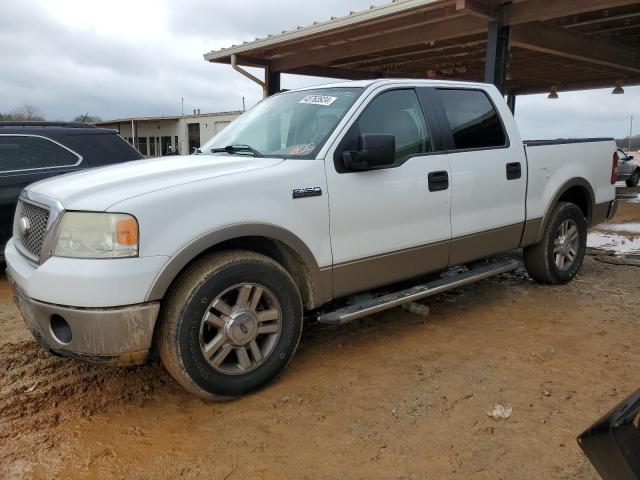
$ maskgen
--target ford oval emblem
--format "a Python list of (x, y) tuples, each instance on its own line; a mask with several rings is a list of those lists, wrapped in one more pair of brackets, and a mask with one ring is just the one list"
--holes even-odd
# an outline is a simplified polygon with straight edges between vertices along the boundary
[(18, 223), (18, 227), (19, 233), (23, 236), (25, 236), (29, 234), (31, 230), (30, 220), (26, 217), (21, 217)]

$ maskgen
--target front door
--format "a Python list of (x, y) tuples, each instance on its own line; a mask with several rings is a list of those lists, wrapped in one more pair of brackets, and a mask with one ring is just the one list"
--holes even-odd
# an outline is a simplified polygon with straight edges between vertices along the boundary
[[(330, 210), (330, 229), (334, 267), (333, 272), (334, 298), (445, 268), (448, 262), (451, 235), (450, 214), (449, 161), (447, 155), (434, 146), (434, 130), (426, 120), (424, 112), (430, 108), (424, 106), (414, 88), (383, 90), (357, 112), (356, 119), (338, 145), (326, 165)], [(342, 152), (357, 149), (358, 136), (367, 133), (394, 134), (396, 144), (395, 163), (387, 168), (367, 171), (349, 171), (342, 160)]]

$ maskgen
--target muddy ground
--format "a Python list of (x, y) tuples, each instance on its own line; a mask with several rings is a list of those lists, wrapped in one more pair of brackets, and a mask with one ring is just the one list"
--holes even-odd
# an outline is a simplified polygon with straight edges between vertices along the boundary
[[(4, 277), (0, 285), (0, 478), (100, 478), (317, 479), (353, 478), (410, 479), (598, 479), (576, 444), (576, 436), (639, 385), (640, 267), (604, 264), (590, 255), (575, 282), (559, 288), (534, 284), (522, 270), (442, 295), (425, 302), (432, 311), (426, 318), (397, 308), (340, 328), (313, 324), (307, 325), (295, 362), (276, 384), (255, 394), (230, 403), (206, 403), (187, 394), (156, 364), (124, 369), (83, 364), (47, 355), (32, 341), (12, 300)], [(640, 202), (622, 203), (616, 222), (640, 222)], [(488, 416), (497, 403), (514, 408), (510, 419), (496, 420)]]

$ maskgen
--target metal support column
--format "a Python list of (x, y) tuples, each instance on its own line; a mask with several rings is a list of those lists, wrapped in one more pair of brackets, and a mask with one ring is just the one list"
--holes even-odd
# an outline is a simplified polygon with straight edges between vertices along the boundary
[(266, 67), (265, 71), (266, 89), (267, 97), (277, 93), (281, 90), (281, 76), (280, 72), (273, 72), (270, 67)]
[(494, 84), (503, 94), (505, 92), (508, 61), (509, 39), (510, 28), (503, 25), (501, 20), (490, 22), (488, 26), (487, 39), (487, 45), (485, 67), (485, 82)]
[(517, 95), (509, 93), (507, 97), (507, 103), (509, 108), (513, 115), (514, 113), (515, 115), (516, 100), (516, 96)]

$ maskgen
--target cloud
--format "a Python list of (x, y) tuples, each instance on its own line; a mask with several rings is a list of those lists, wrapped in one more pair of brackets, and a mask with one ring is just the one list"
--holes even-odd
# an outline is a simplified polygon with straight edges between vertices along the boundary
[(625, 95), (611, 95), (612, 88), (579, 92), (560, 92), (558, 100), (549, 100), (546, 95), (534, 95), (518, 97), (516, 105), (516, 119), (523, 136), (528, 139), (541, 138), (609, 137), (620, 138), (628, 135), (630, 116), (634, 115), (636, 119), (640, 119), (640, 87), (625, 87)]
[[(249, 107), (261, 98), (260, 88), (225, 65), (206, 63), (202, 57), (205, 52), (302, 26), (368, 8), (371, 0), (326, 0), (320, 2), (237, 0), (233, 2), (202, 0), (112, 0), (108, 2), (88, 2), (84, 0), (23, 0), (19, 2), (0, 1), (0, 111), (8, 111), (27, 103), (39, 107), (49, 119), (69, 119), (86, 112), (106, 119), (133, 116), (169, 115), (179, 113), (183, 97), (186, 113), (197, 107), (204, 111), (240, 110), (244, 96)], [(624, 96), (612, 96), (609, 90), (577, 93), (560, 93), (560, 100), (550, 101), (544, 96), (519, 97), (517, 104), (517, 119), (526, 138), (593, 136), (623, 136), (627, 134), (629, 114), (640, 116), (640, 88), (627, 88)], [(325, 79), (284, 75), (282, 81), (283, 88), (288, 88), (325, 82)], [(386, 2), (375, 0), (376, 6)]]

